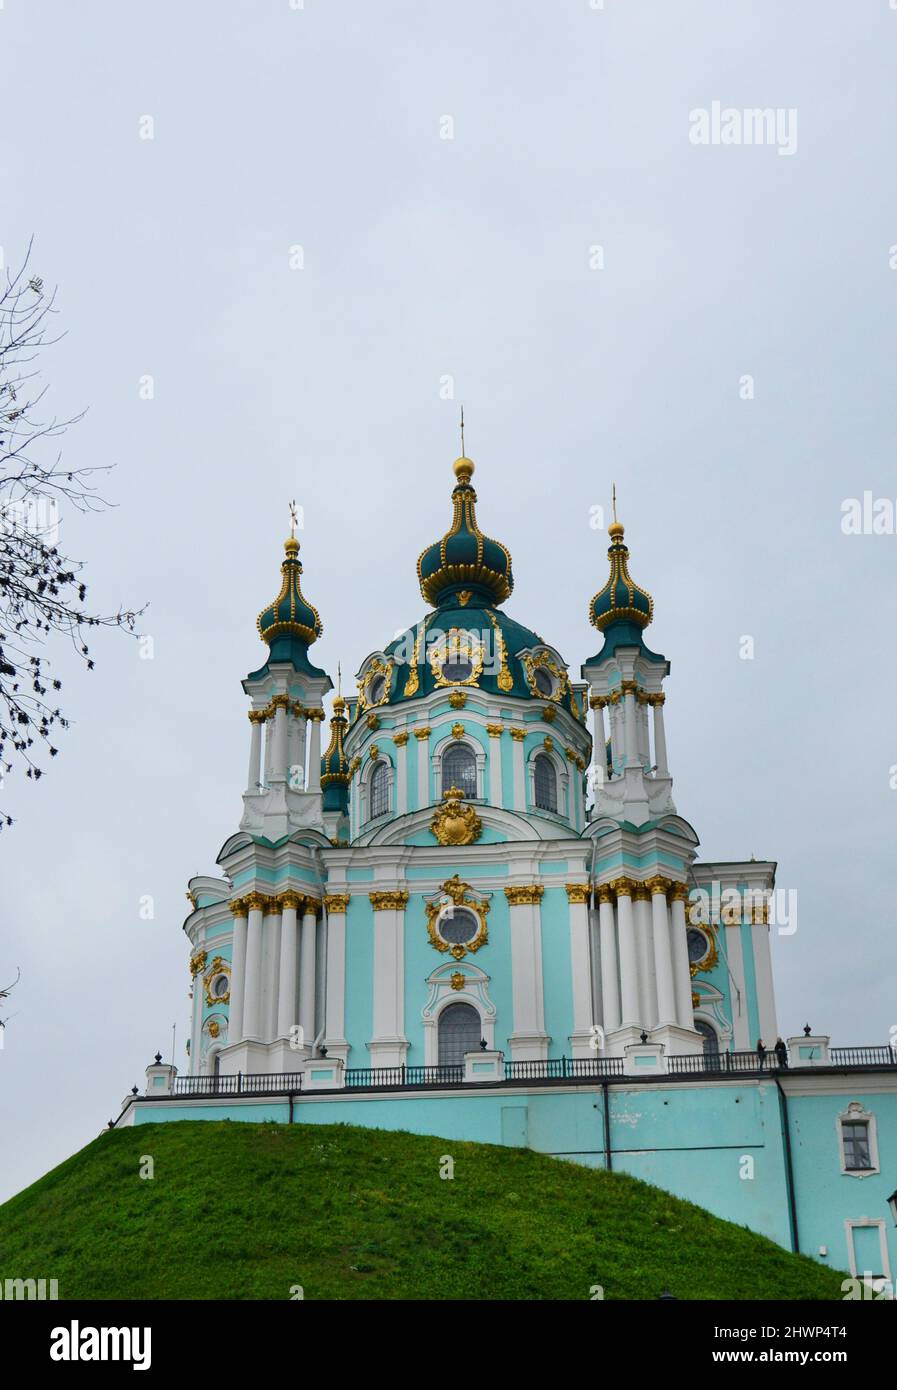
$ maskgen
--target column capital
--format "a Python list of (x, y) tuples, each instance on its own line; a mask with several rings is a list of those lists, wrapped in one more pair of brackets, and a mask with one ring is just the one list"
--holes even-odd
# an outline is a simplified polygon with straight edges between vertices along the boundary
[(617, 898), (624, 897), (632, 898), (634, 888), (637, 886), (634, 881), (626, 877), (621, 877), (611, 882), (610, 887)]
[(620, 685), (620, 690), (623, 696), (630, 695), (637, 695), (639, 690), (639, 686), (637, 681), (632, 679), (624, 679)]
[(346, 914), (351, 895), (347, 892), (325, 893), (324, 902), (324, 906), (329, 914)]
[(247, 911), (265, 911), (268, 900), (265, 895), (258, 892), (253, 892), (246, 896), (244, 901)]
[(609, 697), (602, 695), (592, 695), (589, 700), (590, 708), (595, 709), (603, 709), (609, 704)]
[(396, 747), (404, 747), (409, 742), (409, 735), (407, 731), (403, 731), (393, 735), (393, 742)]
[(279, 708), (287, 709), (291, 703), (290, 697), (284, 693), (280, 693), (273, 696), (268, 707), (273, 711), (275, 711)]
[(590, 895), (590, 885), (587, 883), (566, 883), (565, 888), (569, 903), (588, 903)]
[(301, 910), (304, 905), (304, 896), (293, 890), (287, 890), (279, 896), (279, 902), (282, 909), (292, 909)]
[(635, 883), (633, 886), (632, 897), (634, 901), (649, 901), (652, 895), (648, 885), (644, 883)]
[(419, 727), (414, 729), (414, 735), (417, 740), (422, 741), (428, 739), (432, 731), (430, 726)]
[(305, 917), (312, 915), (319, 916), (322, 910), (322, 900), (307, 895), (303, 897), (302, 914)]
[(670, 885), (669, 893), (671, 901), (687, 901), (689, 893), (689, 889), (687, 884), (673, 881)]
[(253, 710), (248, 711), (247, 716), (251, 724), (261, 724), (265, 722), (267, 717), (265, 710)]
[(405, 890), (385, 890), (387, 891), (372, 892), (368, 895), (374, 911), (383, 911), (387, 910), (403, 911), (409, 901), (409, 892)]
[(511, 738), (517, 741), (522, 741), (525, 739), (527, 730), (525, 728), (513, 727), (510, 730)]
[(248, 913), (248, 906), (246, 898), (235, 898), (228, 904), (231, 912), (234, 917), (246, 917)]
[(652, 896), (662, 896), (666, 897), (667, 892), (671, 885), (671, 880), (663, 876), (657, 875), (647, 880), (646, 885)]
[(544, 887), (539, 884), (506, 887), (504, 891), (510, 906), (521, 905), (534, 905), (540, 902), (544, 893)]
[(485, 726), (487, 734), (492, 738), (500, 738), (504, 730), (504, 726), (500, 723), (490, 723)]
[(603, 884), (597, 886), (595, 891), (599, 904), (605, 903), (612, 904), (614, 900), (614, 890), (612, 884)]
[(325, 719), (325, 713), (323, 708), (308, 708), (304, 710), (306, 718), (319, 723)]

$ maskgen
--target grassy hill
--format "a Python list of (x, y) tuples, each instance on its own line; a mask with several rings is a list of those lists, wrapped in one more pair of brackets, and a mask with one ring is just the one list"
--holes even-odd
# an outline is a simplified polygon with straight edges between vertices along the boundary
[[(839, 1299), (841, 1275), (630, 1177), (586, 1169), (522, 1150), (344, 1126), (185, 1122), (147, 1125), (108, 1132), (0, 1208), (0, 1277), (57, 1278), (60, 1298), (288, 1299), (297, 1284), (307, 1299), (589, 1299), (600, 1284), (606, 1299), (654, 1299), (667, 1289), (681, 1299)], [(442, 1156), (454, 1158), (454, 1179), (440, 1178)], [(138, 1176), (144, 1155), (153, 1158), (153, 1179)]]

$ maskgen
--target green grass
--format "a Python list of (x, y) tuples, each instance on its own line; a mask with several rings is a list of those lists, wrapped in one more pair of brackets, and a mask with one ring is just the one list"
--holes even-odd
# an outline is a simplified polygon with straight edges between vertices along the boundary
[[(288, 1299), (297, 1284), (307, 1299), (589, 1299), (594, 1285), (602, 1285), (606, 1299), (654, 1299), (667, 1289), (681, 1299), (839, 1299), (841, 1275), (626, 1175), (607, 1174), (521, 1150), (345, 1126), (183, 1122), (147, 1125), (108, 1132), (0, 1208), (0, 1278), (57, 1278), (60, 1298)], [(440, 1159), (448, 1153), (454, 1160), (454, 1179), (440, 1179)], [(138, 1176), (143, 1155), (154, 1159), (153, 1179)]]

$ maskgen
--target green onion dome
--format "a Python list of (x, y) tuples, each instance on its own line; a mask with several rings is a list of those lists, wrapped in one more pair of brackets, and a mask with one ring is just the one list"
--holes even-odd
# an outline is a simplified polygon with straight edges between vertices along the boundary
[(279, 595), (258, 617), (257, 626), (260, 636), (271, 647), (270, 661), (293, 659), (297, 645), (303, 651), (323, 633), (323, 627), (318, 611), (302, 596), (300, 580), (303, 568), (298, 558), (299, 542), (293, 536), (285, 541), (285, 558), (281, 566), (282, 583)]
[(349, 724), (345, 716), (346, 701), (339, 696), (334, 699), (330, 743), (321, 758), (321, 784), (324, 794), (324, 810), (346, 810), (348, 805), (349, 761), (344, 748), (344, 738)]
[(653, 600), (650, 594), (636, 585), (629, 574), (628, 565), (629, 550), (624, 543), (624, 527), (616, 521), (607, 529), (612, 542), (607, 552), (610, 563), (610, 575), (605, 585), (591, 600), (589, 608), (590, 622), (603, 633), (613, 624), (622, 623), (632, 624), (638, 629), (643, 629), (651, 623), (653, 615)]
[(477, 524), (475, 509), (477, 495), (470, 481), (475, 468), (472, 460), (463, 456), (455, 461), (453, 468), (457, 482), (452, 494), (454, 512), (451, 527), (441, 540), (430, 545), (418, 558), (417, 569), (421, 592), (426, 601), (436, 608), (449, 601), (456, 603), (462, 593), (491, 604), (503, 602), (511, 593), (513, 586), (511, 555), (501, 543), (483, 535)]

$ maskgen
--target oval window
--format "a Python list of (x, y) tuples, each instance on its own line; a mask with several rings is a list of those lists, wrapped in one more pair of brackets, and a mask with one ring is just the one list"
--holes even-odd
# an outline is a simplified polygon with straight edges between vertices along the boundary
[(554, 692), (554, 681), (551, 675), (545, 667), (540, 666), (535, 668), (533, 677), (535, 685), (540, 694), (550, 698)]
[(479, 929), (479, 921), (475, 914), (466, 908), (456, 906), (447, 910), (439, 920), (438, 927), (442, 939), (451, 945), (464, 945), (474, 939)]
[(377, 704), (382, 700), (386, 690), (386, 681), (383, 675), (378, 674), (372, 677), (368, 685), (368, 702), (371, 704)]
[(709, 948), (708, 942), (704, 933), (695, 928), (691, 927), (687, 929), (687, 943), (689, 963), (693, 965), (699, 963), (707, 955)]

